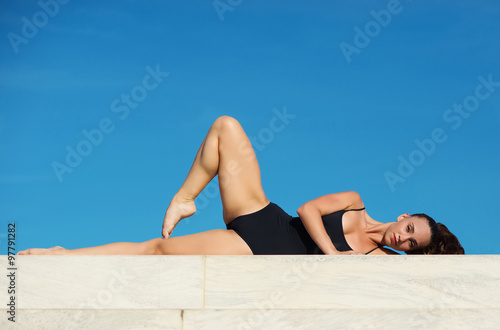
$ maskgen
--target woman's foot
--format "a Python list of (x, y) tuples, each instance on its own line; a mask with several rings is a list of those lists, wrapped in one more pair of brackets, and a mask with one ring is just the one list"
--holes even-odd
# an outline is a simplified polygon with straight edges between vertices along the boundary
[(67, 254), (68, 250), (64, 248), (59, 246), (57, 246), (50, 248), (46, 249), (42, 248), (34, 248), (21, 251), (20, 251), (16, 254), (20, 255), (62, 255)]
[(177, 224), (180, 220), (192, 216), (196, 211), (196, 207), (193, 199), (183, 199), (178, 197), (174, 197), (170, 203), (165, 216), (162, 231), (162, 235), (164, 238), (168, 238)]

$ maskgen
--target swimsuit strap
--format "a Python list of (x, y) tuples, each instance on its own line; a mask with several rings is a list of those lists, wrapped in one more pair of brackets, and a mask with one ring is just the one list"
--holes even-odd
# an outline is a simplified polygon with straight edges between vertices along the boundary
[(345, 210), (345, 212), (350, 211), (360, 211), (365, 209), (364, 206), (363, 208), (357, 209), (351, 209)]
[[(357, 209), (353, 209), (345, 210), (345, 212), (350, 211), (360, 211), (365, 209), (364, 206), (363, 208)], [(376, 249), (380, 247), (378, 246), (368, 252), (364, 254), (366, 255), (372, 252)]]
[[(345, 210), (345, 212), (350, 211), (360, 211), (365, 209), (364, 206), (363, 208), (357, 209), (353, 209)], [(372, 252), (381, 246), (378, 246), (374, 248), (373, 249), (366, 253), (364, 254), (366, 255)]]
[(381, 247), (379, 246), (376, 247), (368, 252), (364, 254), (366, 255), (370, 253), (379, 248)]

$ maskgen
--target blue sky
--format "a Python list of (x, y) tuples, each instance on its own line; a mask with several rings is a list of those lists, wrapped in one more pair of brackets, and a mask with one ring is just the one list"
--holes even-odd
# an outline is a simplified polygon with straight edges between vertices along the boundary
[[(261, 167), (263, 184), (267, 197), (292, 215), (302, 203), (325, 194), (349, 190), (360, 192), (370, 216), (382, 222), (394, 221), (399, 214), (424, 212), (447, 225), (459, 238), (468, 254), (499, 254), (500, 248), (496, 241), (500, 226), (497, 213), (500, 159), (499, 149), (500, 127), (500, 4), (494, 0), (477, 2), (389, 1), (153, 1), (3, 1), (0, 5), (0, 99), (0, 196), (1, 242), (6, 251), (7, 223), (17, 223), (17, 249), (60, 245), (70, 249), (121, 241), (140, 242), (160, 236), (165, 209), (187, 174), (199, 145), (216, 117), (226, 114), (237, 118), (253, 141)], [(173, 234), (181, 235), (225, 227), (215, 179), (197, 200), (198, 214), (180, 222)], [(279, 131), (270, 123), (282, 123)]]

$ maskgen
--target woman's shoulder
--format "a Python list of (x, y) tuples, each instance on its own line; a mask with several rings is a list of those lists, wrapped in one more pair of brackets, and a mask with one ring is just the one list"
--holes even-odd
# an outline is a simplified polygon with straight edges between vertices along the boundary
[(299, 215), (303, 212), (308, 212), (305, 210), (310, 209), (319, 210), (322, 215), (327, 215), (336, 212), (341, 211), (345, 211), (353, 209), (360, 209), (365, 207), (358, 193), (353, 191), (343, 191), (345, 192), (334, 193), (321, 196), (307, 202), (298, 208), (297, 212)]

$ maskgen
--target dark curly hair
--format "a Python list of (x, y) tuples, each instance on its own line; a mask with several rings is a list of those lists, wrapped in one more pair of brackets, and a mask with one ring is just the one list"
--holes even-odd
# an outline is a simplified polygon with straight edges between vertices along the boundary
[(431, 243), (427, 246), (421, 249), (406, 251), (406, 254), (465, 254), (464, 249), (455, 235), (451, 233), (445, 225), (441, 223), (436, 223), (436, 221), (427, 215), (422, 213), (418, 214), (413, 214), (412, 216), (420, 217), (426, 219), (430, 227), (431, 231)]

